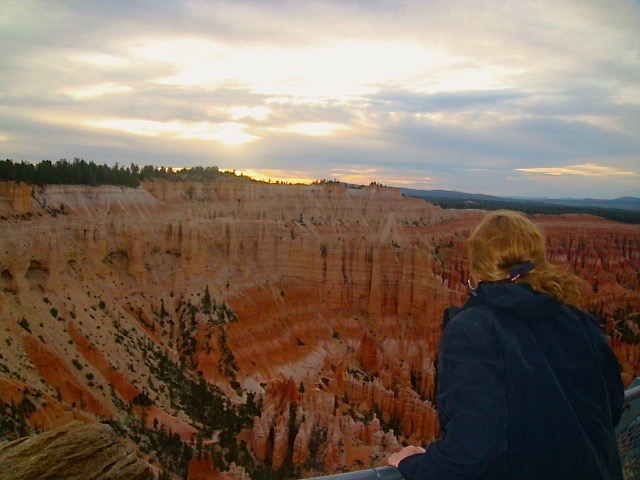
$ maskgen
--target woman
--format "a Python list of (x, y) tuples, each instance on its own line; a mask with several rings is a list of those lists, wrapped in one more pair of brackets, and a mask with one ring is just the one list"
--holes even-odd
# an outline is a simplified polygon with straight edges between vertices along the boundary
[(545, 255), (545, 238), (541, 229), (522, 214), (508, 211), (499, 211), (488, 214), (469, 238), (471, 277), (479, 282), (463, 308), (445, 314), (445, 326), (439, 349), (437, 403), (442, 436), (425, 449), (409, 446), (389, 458), (389, 464), (397, 467), (406, 479), (501, 479), (508, 480), (525, 479), (548, 480), (623, 479), (614, 430), (621, 416), (624, 394), (618, 363), (597, 321), (590, 315), (569, 304), (578, 298), (581, 284), (577, 277), (547, 262)]

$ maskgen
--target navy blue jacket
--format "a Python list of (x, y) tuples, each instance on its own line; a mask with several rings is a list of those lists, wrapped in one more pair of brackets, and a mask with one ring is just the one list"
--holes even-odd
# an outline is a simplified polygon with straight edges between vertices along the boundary
[(446, 324), (439, 348), (437, 403), (442, 436), (427, 447), (426, 453), (407, 457), (397, 466), (405, 479), (438, 480), (476, 479), (507, 480), (619, 480), (623, 478), (614, 430), (621, 416), (624, 398), (619, 365), (598, 323), (592, 316), (573, 306), (562, 305), (549, 295), (536, 292), (526, 283), (481, 283), (467, 302)]

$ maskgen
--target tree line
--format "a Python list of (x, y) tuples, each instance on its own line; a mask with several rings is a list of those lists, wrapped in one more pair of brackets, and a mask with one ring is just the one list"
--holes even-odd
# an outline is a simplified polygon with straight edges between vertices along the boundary
[(141, 167), (132, 163), (127, 167), (116, 164), (112, 166), (95, 164), (92, 160), (88, 162), (83, 159), (74, 158), (71, 162), (64, 159), (53, 162), (49, 160), (43, 160), (35, 164), (23, 161), (18, 163), (10, 159), (0, 160), (0, 180), (16, 181), (43, 186), (51, 184), (67, 184), (97, 186), (102, 185), (111, 185), (131, 187), (138, 187), (141, 181), (153, 178), (159, 178), (171, 181), (213, 181), (217, 176), (225, 174), (215, 166), (186, 168), (178, 170), (148, 165)]

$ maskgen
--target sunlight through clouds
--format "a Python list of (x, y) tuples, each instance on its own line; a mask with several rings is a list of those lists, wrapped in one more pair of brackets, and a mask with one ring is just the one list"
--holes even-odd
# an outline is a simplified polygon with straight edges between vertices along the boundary
[(502, 65), (488, 65), (476, 64), (468, 60), (442, 71), (438, 71), (433, 74), (428, 76), (428, 80), (424, 80), (417, 86), (416, 91), (424, 91), (429, 93), (448, 92), (460, 92), (473, 90), (478, 91), (486, 90), (505, 89), (510, 88), (515, 86), (514, 81), (511, 77), (521, 74), (525, 70)]
[(126, 66), (130, 63), (130, 59), (110, 54), (100, 53), (92, 53), (90, 54), (84, 54), (72, 56), (72, 60), (89, 65), (90, 66), (102, 68), (118, 68)]
[(357, 184), (368, 184), (372, 181), (379, 181), (378, 177), (381, 172), (380, 168), (373, 168), (363, 165), (361, 166), (354, 166), (343, 168), (335, 168), (332, 170), (330, 179), (336, 179), (343, 182)]
[(167, 123), (134, 119), (107, 119), (105, 120), (92, 120), (85, 122), (94, 128), (118, 130), (136, 135), (156, 137), (167, 137), (186, 140), (193, 140), (216, 141), (229, 146), (235, 146), (244, 144), (260, 138), (245, 132), (246, 126), (238, 123), (227, 122), (216, 124), (205, 122), (190, 123), (178, 122), (171, 122)]
[(637, 175), (636, 171), (616, 168), (587, 163), (588, 164), (584, 164), (561, 167), (546, 167), (524, 168), (515, 169), (521, 172), (555, 176), (570, 175), (592, 177), (620, 176)]
[(308, 184), (317, 179), (305, 176), (303, 172), (289, 172), (281, 170), (265, 169), (246, 169), (244, 170), (236, 170), (235, 173), (239, 175), (245, 175), (259, 181), (272, 182), (270, 183), (280, 182), (296, 184)]
[(72, 97), (80, 99), (88, 99), (93, 97), (97, 97), (105, 95), (131, 92), (134, 90), (133, 87), (127, 85), (105, 84), (98, 85), (81, 88), (72, 89), (65, 92)]
[(36, 162), (44, 158), (84, 158), (109, 164), (126, 161), (180, 168), (215, 163), (219, 168), (258, 172), (272, 179), (328, 178), (333, 173), (342, 181), (470, 191), (489, 194), (591, 196), (638, 195), (640, 147), (640, 3), (636, 0), (542, 0), (534, 2), (469, 0), (454, 2), (421, 1), (301, 0), (295, 2), (167, 0), (150, 8), (147, 1), (111, 2), (71, 2), (67, 0), (0, 1), (0, 55), (4, 65), (0, 81), (0, 131), (4, 157)]
[(320, 122), (307, 122), (303, 123), (298, 123), (283, 127), (269, 129), (274, 132), (292, 133), (302, 135), (323, 137), (324, 136), (328, 136), (347, 131), (352, 129), (350, 127), (343, 125), (334, 123)]
[(433, 177), (421, 175), (419, 170), (408, 169), (400, 173), (392, 167), (381, 167), (371, 168), (364, 165), (361, 166), (355, 165), (349, 167), (333, 169), (329, 178), (348, 183), (368, 185), (372, 182), (376, 182), (383, 185), (400, 187), (421, 188), (433, 188)]
[(176, 131), (176, 128), (164, 123), (146, 120), (126, 119), (106, 119), (104, 120), (92, 120), (86, 121), (86, 124), (92, 127), (100, 129), (107, 129), (118, 130), (136, 135), (157, 137), (164, 133), (172, 133)]
[[(505, 68), (488, 66), (475, 69), (468, 66), (469, 62), (442, 50), (409, 43), (390, 43), (375, 41), (355, 41), (335, 42), (331, 45), (305, 48), (264, 46), (250, 49), (239, 49), (202, 39), (190, 38), (169, 41), (149, 40), (145, 45), (134, 48), (133, 52), (143, 60), (169, 63), (177, 73), (156, 79), (158, 84), (212, 87), (231, 84), (245, 86), (256, 93), (275, 96), (344, 99), (375, 92), (381, 84), (400, 81), (406, 86), (416, 87), (431, 91), (460, 88), (463, 81), (467, 88), (495, 87), (507, 72)], [(442, 70), (450, 65), (457, 69), (452, 80)], [(425, 80), (429, 71), (435, 72), (431, 80)]]
[(247, 118), (251, 118), (257, 121), (263, 121), (267, 119), (271, 112), (269, 108), (262, 106), (251, 107), (241, 106), (237, 106), (230, 109), (230, 115), (233, 120), (239, 120)]
[(182, 139), (213, 140), (231, 146), (236, 146), (245, 144), (259, 139), (259, 137), (246, 132), (246, 126), (240, 123), (226, 122), (218, 124), (203, 123), (189, 124), (185, 125), (181, 132), (176, 137)]
[(432, 182), (434, 177), (429, 177), (413, 178), (415, 177), (404, 178), (390, 177), (381, 183), (392, 185), (404, 186), (409, 187), (419, 185), (417, 186), (428, 187)]

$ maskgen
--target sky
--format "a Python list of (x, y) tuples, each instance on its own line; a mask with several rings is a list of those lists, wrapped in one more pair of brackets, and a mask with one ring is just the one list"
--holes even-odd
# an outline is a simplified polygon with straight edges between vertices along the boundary
[(263, 179), (304, 182), (322, 179), (420, 189), (440, 189), (505, 196), (597, 198), (640, 196), (640, 0), (183, 0), (1, 0), (0, 5), (0, 158), (31, 162), (79, 158), (106, 165), (215, 166)]

